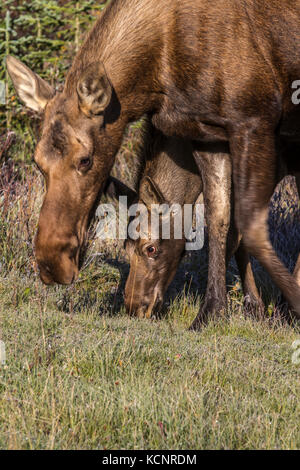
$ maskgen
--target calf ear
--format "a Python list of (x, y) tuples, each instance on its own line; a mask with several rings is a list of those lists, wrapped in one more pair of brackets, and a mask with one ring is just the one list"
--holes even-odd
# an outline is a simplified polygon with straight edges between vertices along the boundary
[(118, 199), (120, 195), (121, 196), (127, 196), (128, 200), (128, 205), (131, 205), (137, 198), (137, 193), (125, 184), (123, 183), (119, 180), (113, 177), (109, 177), (107, 181), (106, 185), (104, 189), (104, 194), (112, 198), (113, 199)]
[(151, 207), (152, 204), (162, 204), (166, 203), (166, 201), (163, 195), (153, 180), (148, 176), (146, 176), (142, 181), (140, 187), (139, 195), (139, 199), (147, 206), (145, 207)]
[(43, 110), (48, 102), (54, 95), (54, 89), (45, 81), (27, 67), (27, 66), (17, 59), (11, 56), (7, 56), (6, 61), (7, 69), (16, 91), (19, 97), (28, 108), (39, 112)]
[(112, 87), (106, 73), (104, 66), (101, 62), (95, 62), (88, 66), (86, 70), (83, 73), (77, 85), (77, 92), (79, 100), (79, 105), (83, 113), (90, 117), (101, 114), (105, 111), (110, 102), (112, 94)]

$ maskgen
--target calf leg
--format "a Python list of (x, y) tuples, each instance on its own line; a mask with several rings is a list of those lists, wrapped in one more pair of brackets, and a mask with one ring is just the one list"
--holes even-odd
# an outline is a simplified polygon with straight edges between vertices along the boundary
[(236, 224), (242, 235), (246, 249), (257, 258), (269, 273), (284, 295), (293, 309), (295, 318), (300, 318), (300, 287), (277, 256), (272, 246), (269, 238), (267, 221), (268, 217), (268, 205), (276, 184), (276, 155), (274, 131), (262, 122), (256, 122), (238, 126), (232, 130), (230, 138), (230, 148), (232, 157), (235, 192), (235, 212)]
[(246, 249), (236, 226), (234, 218), (234, 199), (233, 190), (231, 201), (231, 224), (229, 232), (227, 247), (227, 265), (234, 254), (241, 279), (244, 296), (244, 305), (248, 313), (257, 313), (261, 314), (264, 310), (264, 305), (258, 291), (255, 281), (249, 255)]
[(204, 302), (197, 317), (193, 323), (191, 329), (199, 329), (206, 320), (209, 314), (213, 313), (217, 313), (227, 308), (226, 275), (226, 245), (228, 232), (230, 224), (231, 188), (231, 161), (228, 153), (206, 153), (195, 149), (194, 156), (202, 177), (206, 219), (208, 227), (209, 251), (208, 277), (207, 286)]

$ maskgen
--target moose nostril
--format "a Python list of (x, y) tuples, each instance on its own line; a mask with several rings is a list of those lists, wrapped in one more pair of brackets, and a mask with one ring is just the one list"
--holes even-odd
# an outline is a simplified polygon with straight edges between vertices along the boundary
[(47, 285), (52, 285), (54, 282), (52, 271), (50, 267), (47, 263), (43, 262), (38, 262), (39, 271), (40, 277), (43, 283)]
[(149, 304), (132, 300), (131, 301), (129, 300), (130, 301), (125, 301), (125, 304), (127, 312), (131, 314), (134, 314), (139, 311), (145, 311), (148, 309), (149, 305)]
[(51, 269), (49, 265), (47, 263), (43, 262), (38, 262), (38, 264), (41, 270), (42, 270), (48, 274), (51, 274)]
[(44, 267), (45, 271), (49, 274), (51, 273), (51, 269), (50, 269), (49, 265), (45, 264)]
[(41, 272), (41, 273), (44, 272), (44, 274), (49, 275), (51, 276), (52, 272), (52, 271), (48, 263), (42, 261), (38, 261), (38, 265)]

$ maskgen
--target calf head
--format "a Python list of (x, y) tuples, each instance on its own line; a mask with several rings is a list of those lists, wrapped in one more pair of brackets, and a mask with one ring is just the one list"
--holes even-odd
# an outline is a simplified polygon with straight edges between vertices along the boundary
[(150, 318), (153, 312), (161, 307), (165, 293), (175, 274), (179, 263), (185, 251), (185, 240), (182, 233), (180, 239), (174, 239), (174, 221), (172, 212), (167, 214), (170, 219), (170, 238), (164, 240), (161, 235), (161, 226), (164, 215), (159, 218), (159, 232), (157, 235), (151, 226), (151, 208), (154, 205), (160, 205), (168, 204), (164, 197), (152, 179), (147, 176), (143, 178), (140, 186), (139, 199), (139, 203), (146, 209), (143, 215), (139, 214), (140, 228), (143, 224), (142, 217), (147, 217), (148, 231), (147, 233), (140, 231), (139, 236), (135, 241), (129, 237), (124, 245), (130, 261), (130, 270), (125, 289), (125, 304), (128, 312), (141, 318), (145, 317)]
[(18, 95), (27, 107), (43, 114), (43, 124), (41, 136), (35, 151), (34, 159), (46, 181), (46, 192), (39, 219), (37, 234), (35, 240), (35, 252), (41, 278), (46, 285), (56, 282), (69, 285), (78, 275), (80, 253), (85, 241), (85, 237), (89, 221), (113, 164), (114, 158), (122, 139), (123, 129), (114, 127), (113, 138), (108, 135), (106, 123), (106, 113), (111, 104), (113, 90), (102, 63), (91, 64), (79, 75), (73, 88), (65, 87), (62, 93), (55, 93), (54, 89), (19, 60), (9, 56), (7, 60), (8, 71)]

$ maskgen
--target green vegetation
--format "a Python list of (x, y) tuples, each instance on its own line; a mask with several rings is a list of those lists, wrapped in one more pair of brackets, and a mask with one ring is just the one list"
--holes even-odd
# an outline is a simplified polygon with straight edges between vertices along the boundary
[[(185, 330), (197, 308), (191, 298), (183, 298), (173, 304), (166, 319), (158, 322), (129, 319), (123, 311), (113, 314), (113, 293), (118, 284), (118, 272), (103, 265), (97, 272), (102, 282), (93, 282), (92, 278), (75, 286), (71, 292), (74, 311), (62, 312), (57, 307), (58, 300), (66, 294), (60, 289), (45, 289), (35, 280), (10, 279), (0, 283), (1, 306), (0, 315), (7, 352), (7, 368), (0, 371), (0, 447), (38, 449), (202, 449), (215, 448), (300, 449), (299, 422), (299, 367), (291, 362), (291, 345), (297, 332), (279, 323), (257, 322), (244, 318), (239, 308), (235, 308), (229, 318), (211, 324), (198, 335)], [(101, 289), (104, 279), (107, 287)]]
[(5, 57), (9, 54), (16, 56), (22, 60), (37, 73), (55, 86), (59, 86), (63, 81), (66, 72), (72, 60), (82, 41), (84, 34), (103, 9), (107, 2), (90, 0), (78, 1), (70, 0), (35, 0), (28, 2), (21, 0), (0, 0), (0, 79), (4, 84), (6, 92), (6, 105), (0, 104), (0, 139), (5, 129), (13, 129), (15, 135), (14, 144), (18, 160), (26, 160), (31, 156), (39, 126), (39, 119), (32, 120), (32, 112), (23, 109), (13, 89), (5, 67)]
[[(0, 107), (0, 172), (0, 339), (6, 343), (7, 363), (0, 366), (0, 448), (19, 449), (222, 449), (300, 449), (299, 419), (300, 415), (300, 366), (292, 363), (292, 344), (300, 335), (299, 326), (283, 323), (274, 309), (277, 292), (265, 272), (254, 262), (255, 274), (269, 307), (269, 317), (259, 320), (247, 317), (242, 309), (243, 299), (235, 265), (231, 263), (228, 276), (230, 312), (216, 321), (212, 320), (200, 333), (188, 332), (187, 328), (197, 313), (205, 287), (207, 272), (207, 250), (185, 257), (168, 292), (168, 305), (162, 318), (151, 321), (129, 318), (124, 311), (122, 293), (128, 267), (121, 243), (114, 241), (101, 242), (92, 240), (78, 281), (71, 287), (44, 287), (39, 280), (33, 253), (33, 240), (43, 193), (43, 179), (30, 163), (38, 129), (39, 120), (21, 107), (10, 87), (7, 107)], [(76, 45), (75, 34), (79, 17), (80, 34), (102, 6), (99, 2), (80, 2), (81, 14), (71, 13), (79, 2), (34, 1), (30, 3), (1, 0), (0, 61), (4, 56), (6, 8), (11, 12), (10, 51), (51, 81), (61, 82), (74, 54)], [(299, 206), (292, 179), (287, 179), (274, 196), (271, 207), (270, 226), (272, 240), (282, 259), (292, 269), (299, 250)], [(140, 123), (129, 129), (117, 159), (113, 173), (127, 181), (132, 177), (136, 153), (139, 145)], [(47, 49), (37, 39), (22, 43), (22, 31), (35, 37), (47, 38)], [(0, 80), (5, 80), (5, 69), (0, 67)]]

